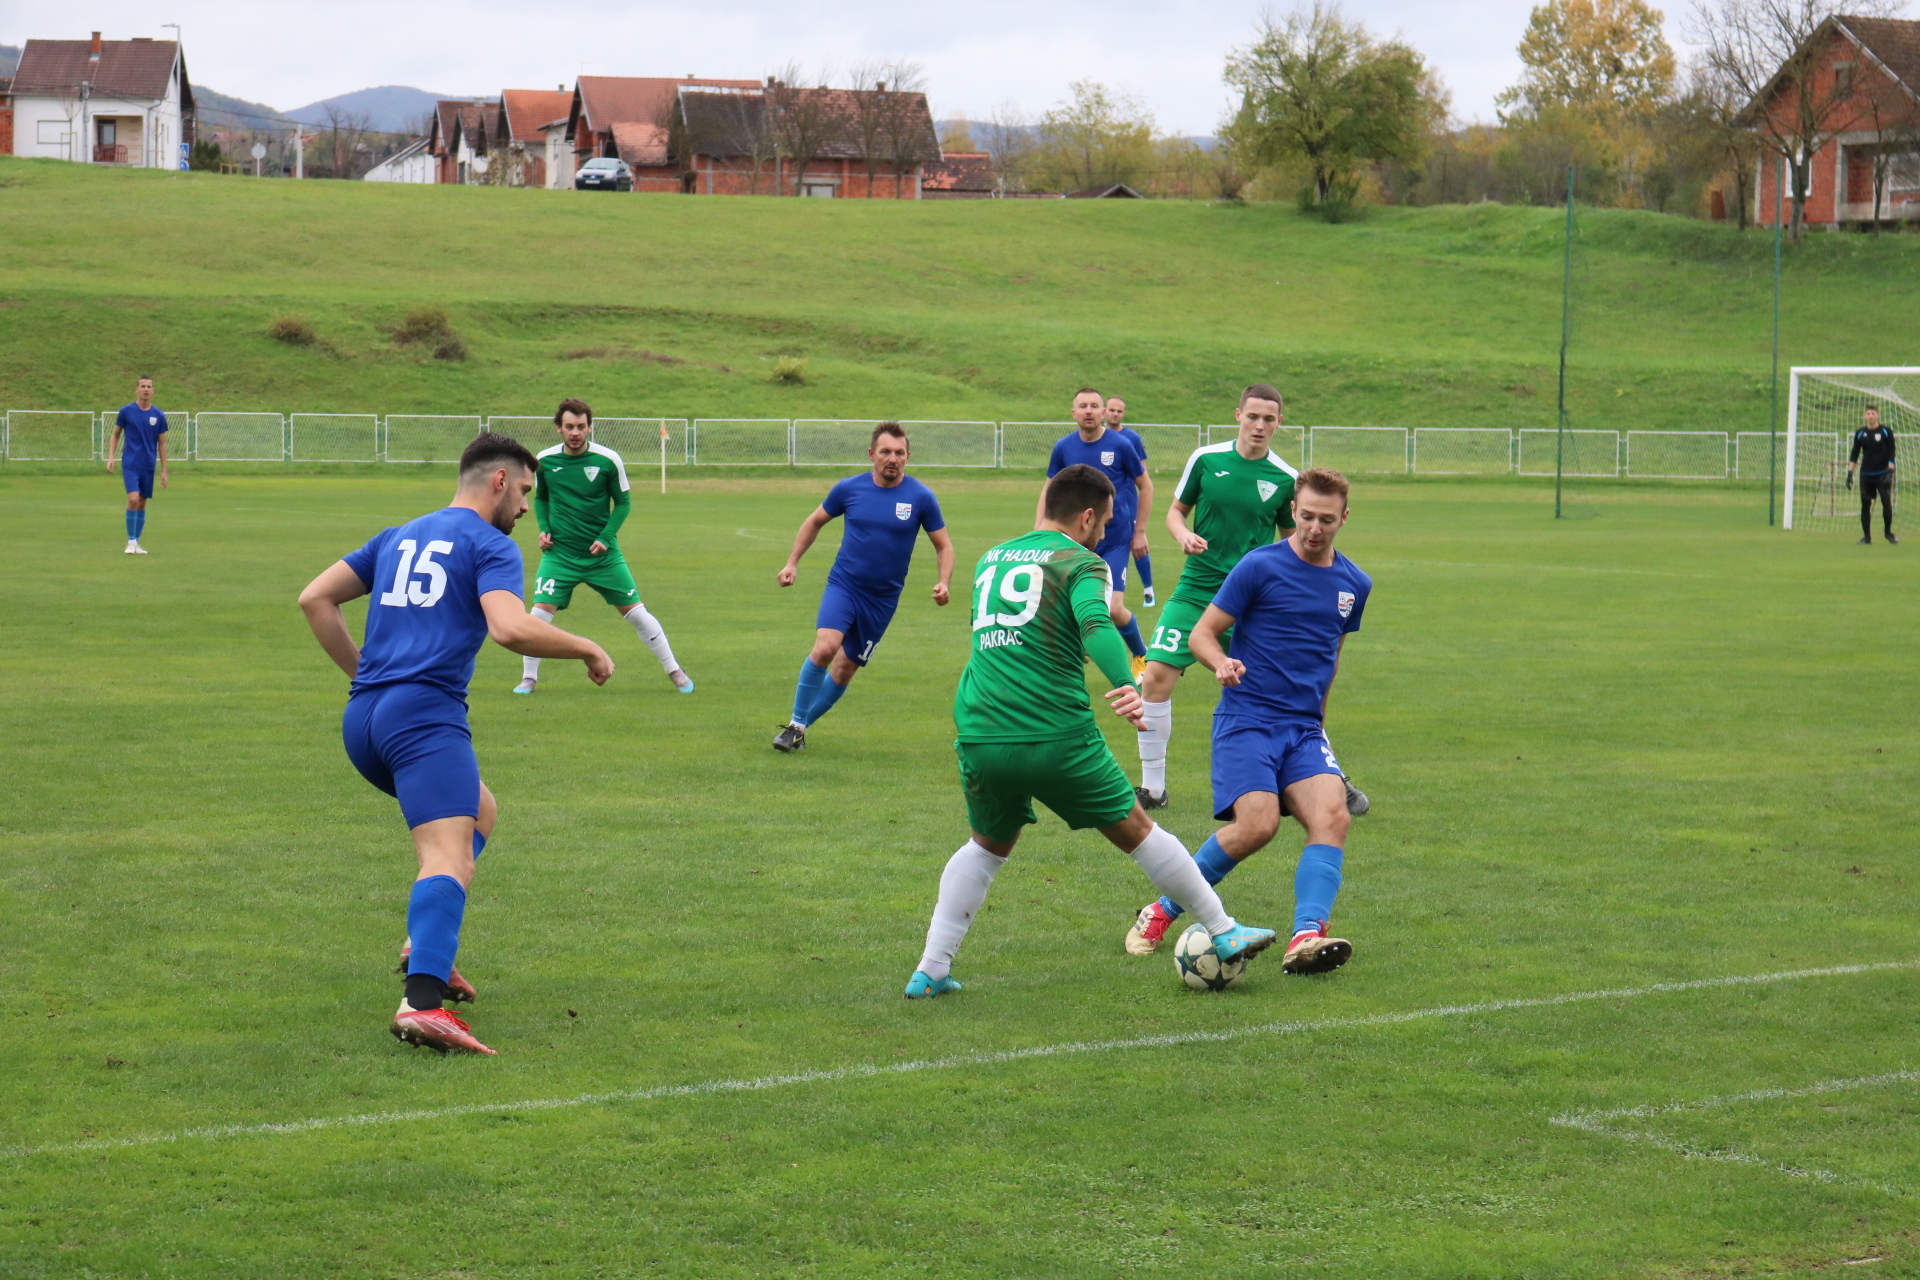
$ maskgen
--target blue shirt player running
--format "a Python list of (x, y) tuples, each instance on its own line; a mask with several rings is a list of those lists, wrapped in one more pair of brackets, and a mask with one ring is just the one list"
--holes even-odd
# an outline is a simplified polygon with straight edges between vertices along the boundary
[(815, 644), (800, 668), (791, 717), (772, 741), (775, 749), (785, 754), (805, 748), (807, 730), (835, 705), (858, 670), (866, 665), (894, 615), (919, 533), (924, 529), (937, 554), (937, 579), (931, 595), (937, 606), (948, 605), (955, 552), (934, 492), (904, 472), (911, 453), (905, 428), (889, 420), (873, 428), (868, 452), (873, 470), (839, 481), (799, 528), (788, 560), (776, 578), (780, 587), (795, 585), (800, 560), (832, 518), (845, 518), (842, 546), (829, 573), (817, 614)]
[[(1150, 520), (1153, 501), (1153, 487), (1151, 481), (1143, 475), (1136, 512), (1132, 550), (1133, 561), (1141, 583), (1143, 606), (1149, 608), (1156, 606), (1148, 541), (1146, 531)], [(1122, 435), (1135, 447), (1144, 467), (1148, 457), (1144, 437), (1136, 430), (1125, 425), (1126, 403), (1121, 396), (1109, 396), (1105, 402), (1104, 421), (1108, 429)]]
[[(1295, 531), (1286, 539), (1250, 550), (1233, 568), (1190, 635), (1189, 651), (1218, 678), (1223, 690), (1213, 721), (1212, 766), (1215, 818), (1227, 823), (1193, 855), (1208, 883), (1215, 884), (1275, 836), (1281, 816), (1291, 813), (1305, 829), (1306, 843), (1295, 874), (1296, 917), (1282, 970), (1295, 974), (1327, 972), (1342, 966), (1353, 953), (1350, 942), (1326, 934), (1341, 875), (1350, 818), (1342, 772), (1323, 731), (1324, 714), (1346, 637), (1359, 629), (1371, 589), (1371, 579), (1332, 545), (1347, 519), (1348, 480), (1338, 472), (1317, 466), (1299, 473), (1293, 505)], [(1164, 897), (1142, 909), (1134, 930), (1145, 933), (1180, 914), (1183, 908)], [(1219, 638), (1231, 628), (1231, 654), (1223, 652)]]
[(165, 413), (153, 405), (154, 384), (150, 376), (137, 379), (136, 399), (119, 410), (107, 450), (107, 470), (121, 472), (126, 492), (126, 529), (128, 540), (125, 553), (131, 555), (148, 554), (139, 541), (144, 531), (147, 504), (153, 493), (157, 467), (160, 488), (168, 488), (166, 435), (169, 427)]
[[(1145, 670), (1147, 650), (1137, 622), (1124, 602), (1128, 564), (1136, 541), (1135, 532), (1139, 501), (1151, 506), (1152, 488), (1140, 453), (1123, 434), (1107, 429), (1105, 399), (1097, 389), (1085, 386), (1076, 392), (1071, 410), (1077, 429), (1060, 439), (1053, 448), (1048, 465), (1048, 481), (1069, 465), (1089, 465), (1106, 475), (1117, 491), (1112, 516), (1094, 550), (1108, 564), (1111, 574), (1110, 615), (1131, 655), (1131, 668), (1136, 682)], [(1046, 488), (1044, 484), (1036, 507), (1035, 526), (1044, 518)]]
[[(463, 451), (455, 500), (447, 507), (382, 532), (316, 577), (301, 594), (299, 603), (320, 646), (353, 681), (341, 728), (348, 758), (367, 781), (398, 800), (417, 852), (419, 871), (409, 900), (404, 996), (389, 1028), (396, 1039), (440, 1050), (492, 1054), (463, 1021), (442, 1007), (446, 998), (473, 999), (473, 990), (454, 967), (462, 918), (477, 859), (494, 827), (498, 805), (481, 781), (467, 721), (466, 697), (478, 651), (487, 637), (522, 655), (582, 659), (594, 683), (605, 683), (614, 665), (602, 648), (530, 615), (522, 607), (523, 566), (518, 548), (508, 535), (527, 508), (538, 470), (531, 453), (510, 437), (482, 432)], [(355, 646), (340, 609), (344, 602), (371, 594), (363, 646)]]

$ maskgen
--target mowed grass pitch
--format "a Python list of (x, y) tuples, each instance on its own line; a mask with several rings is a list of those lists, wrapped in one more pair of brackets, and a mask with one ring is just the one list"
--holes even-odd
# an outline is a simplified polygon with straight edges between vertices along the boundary
[[(504, 808), (469, 911), (461, 964), (482, 991), (471, 1016), (498, 1059), (439, 1059), (386, 1037), (411, 856), (395, 807), (352, 774), (337, 741), (343, 682), (308, 637), (292, 598), (312, 573), (377, 530), (445, 501), (449, 474), (245, 478), (184, 469), (153, 504), (146, 559), (122, 557), (117, 483), (102, 477), (0, 475), (10, 608), (0, 618), (0, 919), (0, 1272), (10, 1276), (1257, 1275), (1787, 1275), (1879, 1255), (1873, 1274), (1915, 1274), (1920, 1137), (1910, 1082), (1608, 1123), (1763, 1162), (1711, 1161), (1551, 1124), (1553, 1117), (1870, 1076), (1917, 1066), (1910, 968), (1354, 1025), (1365, 1016), (1828, 966), (1918, 961), (1911, 830), (1915, 599), (1905, 550), (1765, 530), (1748, 494), (1597, 504), (1598, 518), (1554, 523), (1540, 486), (1452, 483), (1363, 484), (1344, 546), (1377, 583), (1333, 700), (1331, 738), (1376, 807), (1354, 830), (1337, 921), (1358, 956), (1330, 979), (1284, 979), (1269, 956), (1230, 994), (1188, 994), (1165, 957), (1126, 958), (1120, 934), (1149, 888), (1124, 856), (1044, 815), (1000, 878), (958, 966), (967, 991), (927, 1005), (902, 1001), (944, 859), (965, 835), (948, 710), (968, 641), (965, 583), (977, 554), (1028, 523), (1035, 481), (924, 475), (941, 493), (961, 555), (956, 604), (935, 610), (925, 551), (887, 642), (802, 756), (776, 757), (766, 743), (786, 708), (835, 533), (785, 593), (772, 584), (792, 530), (832, 477), (642, 487), (624, 542), (699, 690), (678, 698), (623, 623), (589, 597), (562, 618), (606, 643), (622, 667), (604, 690), (557, 663), (531, 701), (509, 696), (519, 660), (491, 645), (481, 656), (471, 709), (483, 770)], [(1148, 1036), (1247, 1030), (1280, 1021), (1305, 1029), (538, 1110), (514, 1103)], [(1194, 845), (1206, 834), (1206, 686), (1190, 678), (1178, 692), (1169, 827)], [(1291, 834), (1226, 883), (1236, 914), (1285, 927), (1296, 844)], [(76, 1148), (213, 1126), (291, 1124), (286, 1131)], [(299, 1129), (297, 1122), (446, 1107), (461, 1115)], [(1164, 590), (1179, 564), (1156, 539)]]

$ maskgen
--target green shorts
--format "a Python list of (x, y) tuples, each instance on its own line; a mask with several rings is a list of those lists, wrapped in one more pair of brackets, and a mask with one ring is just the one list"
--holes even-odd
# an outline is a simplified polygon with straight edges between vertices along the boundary
[(990, 742), (955, 742), (971, 830), (998, 842), (1014, 841), (1023, 827), (1036, 821), (1031, 801), (1037, 799), (1074, 829), (1113, 827), (1127, 818), (1136, 803), (1135, 791), (1098, 730), (1091, 730), (1082, 738), (1030, 743)]
[[(1163, 607), (1147, 649), (1147, 661), (1162, 663), (1183, 670), (1197, 661), (1188, 647), (1188, 639), (1194, 627), (1203, 615), (1211, 601), (1197, 603), (1176, 593)], [(1223, 650), (1230, 642), (1232, 633), (1230, 628), (1219, 637)]]
[(622, 554), (616, 547), (598, 556), (575, 554), (556, 547), (543, 552), (536, 573), (535, 590), (530, 603), (550, 605), (557, 610), (567, 609), (575, 587), (583, 584), (595, 589), (610, 606), (622, 608), (640, 603), (636, 583)]

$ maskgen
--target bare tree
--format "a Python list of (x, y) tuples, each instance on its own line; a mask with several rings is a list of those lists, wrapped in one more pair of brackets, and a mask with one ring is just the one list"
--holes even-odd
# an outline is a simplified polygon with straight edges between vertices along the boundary
[(884, 67), (877, 94), (882, 135), (893, 167), (896, 199), (904, 196), (904, 179), (908, 171), (938, 157), (938, 142), (931, 134), (930, 114), (925, 100), (926, 74), (919, 63), (894, 59)]
[(358, 176), (371, 166), (370, 162), (362, 163), (371, 151), (371, 140), (374, 133), (373, 122), (368, 114), (348, 111), (330, 104), (323, 108), (324, 120), (315, 138), (315, 156), (309, 167), (333, 178), (350, 178)]
[(983, 129), (984, 145), (1002, 191), (1023, 189), (1026, 170), (1037, 143), (1034, 127), (1022, 109), (1016, 103), (1008, 102), (995, 107)]
[(774, 76), (766, 97), (770, 123), (782, 151), (794, 166), (794, 195), (804, 194), (804, 174), (829, 141), (839, 136), (843, 125), (824, 73), (811, 83), (802, 85), (803, 76), (797, 63), (790, 63), (782, 72)]
[[(1745, 103), (1740, 122), (1756, 130), (1761, 146), (1785, 159), (1791, 175), (1790, 238), (1798, 242), (1803, 228), (1813, 160), (1818, 152), (1855, 122), (1856, 111), (1851, 82), (1820, 76), (1826, 45), (1813, 39), (1842, 10), (1837, 0), (1694, 0), (1686, 34), (1704, 50), (1704, 60)], [(1899, 0), (1845, 0), (1846, 11), (1857, 16), (1888, 17), (1900, 9)], [(1784, 111), (1772, 109), (1775, 96), (1787, 101)]]
[(852, 119), (848, 122), (849, 130), (858, 143), (867, 179), (866, 198), (873, 198), (880, 148), (887, 131), (884, 116), (886, 108), (887, 68), (883, 62), (867, 60), (856, 64), (850, 71), (849, 84), (852, 91)]
[(1878, 236), (1884, 209), (1887, 217), (1892, 217), (1890, 188), (1896, 165), (1916, 163), (1916, 150), (1920, 150), (1920, 112), (1913, 95), (1902, 86), (1876, 75), (1861, 90), (1864, 106), (1861, 119), (1876, 136), (1870, 151), (1872, 190), (1872, 232)]

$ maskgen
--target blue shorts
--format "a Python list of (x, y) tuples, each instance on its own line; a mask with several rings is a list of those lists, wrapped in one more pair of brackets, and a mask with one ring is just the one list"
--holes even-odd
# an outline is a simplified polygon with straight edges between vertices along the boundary
[(1103, 543), (1095, 551), (1106, 563), (1110, 570), (1113, 591), (1124, 593), (1126, 588), (1130, 557), (1131, 538), (1110, 545)]
[(840, 631), (844, 635), (842, 648), (847, 657), (859, 666), (866, 665), (878, 643), (883, 637), (898, 606), (898, 594), (882, 596), (837, 582), (830, 577), (822, 596), (816, 621), (816, 628)]
[(127, 465), (123, 462), (120, 469), (126, 492), (131, 495), (136, 492), (144, 499), (150, 499), (154, 493), (155, 464), (150, 462), (143, 466)]
[(1341, 770), (1319, 720), (1304, 716), (1277, 721), (1215, 716), (1212, 737), (1211, 770), (1216, 820), (1231, 821), (1236, 800), (1251, 792), (1270, 792), (1282, 795), (1291, 784), (1321, 774), (1339, 775)]
[(409, 829), (442, 818), (461, 816), (478, 817), (481, 782), (464, 703), (442, 688), (411, 682), (368, 689), (350, 696), (342, 721), (343, 742), (350, 761), (368, 782), (398, 799)]

